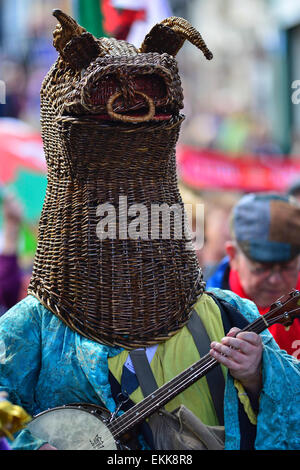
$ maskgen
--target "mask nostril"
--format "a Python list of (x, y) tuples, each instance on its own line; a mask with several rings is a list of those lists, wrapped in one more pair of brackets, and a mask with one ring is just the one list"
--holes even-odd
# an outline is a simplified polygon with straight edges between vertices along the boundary
[(145, 94), (141, 92), (135, 92), (135, 93), (142, 96), (147, 104), (149, 109), (148, 108), (148, 113), (142, 116), (130, 116), (121, 114), (114, 112), (113, 107), (114, 103), (118, 97), (122, 96), (122, 93), (118, 92), (111, 96), (107, 103), (107, 111), (110, 117), (114, 119), (119, 120), (126, 122), (146, 122), (151, 120), (155, 115), (155, 105), (152, 99)]

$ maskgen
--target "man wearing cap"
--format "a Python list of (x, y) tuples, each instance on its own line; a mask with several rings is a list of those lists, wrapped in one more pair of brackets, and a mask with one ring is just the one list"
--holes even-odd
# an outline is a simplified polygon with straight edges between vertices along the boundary
[[(299, 275), (300, 261), (300, 205), (292, 198), (275, 194), (247, 194), (233, 207), (231, 225), (232, 239), (225, 244), (227, 254), (213, 275), (207, 282), (207, 288), (218, 287), (231, 290), (243, 298), (248, 298), (254, 302), (262, 315), (268, 311), (271, 305), (280, 297), (295, 289), (300, 289), (300, 279)], [(277, 324), (270, 327), (269, 329), (279, 346), (290, 354), (300, 359), (300, 320), (296, 319), (291, 327), (287, 327)]]

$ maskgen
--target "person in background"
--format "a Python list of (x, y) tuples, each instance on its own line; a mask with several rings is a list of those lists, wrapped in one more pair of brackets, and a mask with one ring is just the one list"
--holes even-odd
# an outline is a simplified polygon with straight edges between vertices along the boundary
[[(218, 287), (224, 289), (230, 290), (242, 297), (253, 301), (262, 315), (266, 313), (274, 302), (294, 289), (300, 290), (300, 278), (299, 274), (300, 262), (300, 205), (295, 199), (275, 194), (250, 194), (243, 196), (233, 209), (231, 220), (231, 240), (225, 243), (227, 256), (223, 259), (214, 273), (207, 281), (206, 288)], [(297, 358), (300, 359), (300, 319), (295, 319), (293, 325), (287, 328), (279, 324), (273, 325), (269, 329), (280, 348)]]
[[(191, 236), (194, 243), (198, 237), (204, 239), (203, 232), (199, 235), (199, 230), (203, 231), (204, 223), (204, 212), (205, 202), (201, 194), (192, 190), (180, 182), (179, 184), (179, 188), (183, 203), (184, 203), (184, 209), (186, 213), (190, 219), (188, 219), (191, 232)], [(200, 265), (202, 265), (203, 261), (202, 257), (203, 249), (195, 245), (195, 251)], [(197, 211), (197, 207), (202, 209), (202, 211)]]
[[(191, 216), (190, 224), (193, 242), (203, 240), (203, 246), (195, 244), (195, 248), (198, 260), (203, 270), (204, 280), (208, 279), (217, 268), (220, 262), (226, 254), (225, 249), (225, 242), (230, 239), (230, 233), (228, 220), (232, 209), (241, 196), (240, 194), (225, 192), (212, 192), (202, 194), (187, 187), (181, 182), (179, 186), (181, 196), (185, 206), (185, 211), (189, 208)], [(197, 211), (197, 207), (202, 206), (202, 211)], [(200, 229), (202, 232), (202, 237), (200, 233)]]
[(18, 302), (22, 280), (22, 275), (18, 260), (18, 246), (20, 229), (22, 218), (22, 208), (20, 204), (14, 196), (10, 194), (2, 195), (3, 205), (3, 238), (2, 249), (0, 253), (0, 317), (8, 310)]
[(201, 260), (203, 268), (204, 279), (206, 280), (211, 277), (226, 254), (225, 249), (225, 243), (230, 239), (229, 218), (233, 207), (239, 199), (238, 195), (223, 192), (211, 198), (207, 197), (205, 204), (205, 215), (204, 226), (205, 240), (204, 245), (201, 251)]
[(292, 196), (298, 200), (300, 203), (300, 179), (296, 181), (288, 188), (287, 194), (288, 196)]

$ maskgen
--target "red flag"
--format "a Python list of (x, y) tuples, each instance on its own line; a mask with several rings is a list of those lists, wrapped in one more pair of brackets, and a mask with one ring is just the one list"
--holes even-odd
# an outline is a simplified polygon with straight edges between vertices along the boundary
[(122, 9), (118, 9), (113, 6), (111, 0), (102, 0), (101, 5), (103, 17), (103, 26), (106, 33), (115, 38), (121, 40), (126, 40), (127, 36), (133, 23), (138, 20), (142, 20), (145, 18), (146, 12), (144, 9), (138, 10)]

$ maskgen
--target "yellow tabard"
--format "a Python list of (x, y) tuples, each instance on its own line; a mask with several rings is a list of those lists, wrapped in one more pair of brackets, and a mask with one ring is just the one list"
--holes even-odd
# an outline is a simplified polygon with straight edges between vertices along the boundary
[[(191, 334), (186, 326), (165, 342), (159, 344), (154, 356), (150, 364), (157, 383), (159, 387), (170, 380), (195, 362), (199, 360), (199, 354)], [(208, 425), (219, 425), (206, 378), (203, 377), (165, 405), (165, 409), (169, 411), (173, 410), (182, 404), (191, 410), (204, 423)], [(201, 319), (211, 340), (220, 341), (225, 335), (219, 308), (211, 297), (204, 293), (194, 306), (194, 307)], [(124, 364), (128, 357), (129, 351), (125, 350), (118, 355), (108, 359), (110, 370), (120, 384)], [(135, 403), (139, 403), (144, 397), (139, 386), (129, 397)], [(221, 365), (226, 380), (227, 369)]]

